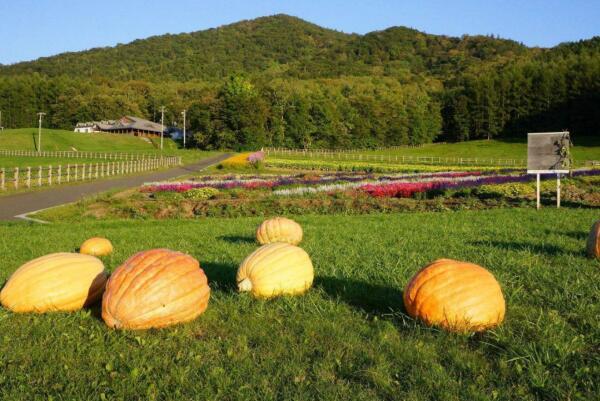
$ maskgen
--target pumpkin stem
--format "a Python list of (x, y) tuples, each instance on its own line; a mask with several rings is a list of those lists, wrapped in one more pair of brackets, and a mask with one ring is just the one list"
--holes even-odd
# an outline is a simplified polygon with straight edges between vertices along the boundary
[(249, 278), (246, 278), (244, 279), (238, 283), (238, 288), (240, 292), (248, 292), (252, 290), (252, 283)]

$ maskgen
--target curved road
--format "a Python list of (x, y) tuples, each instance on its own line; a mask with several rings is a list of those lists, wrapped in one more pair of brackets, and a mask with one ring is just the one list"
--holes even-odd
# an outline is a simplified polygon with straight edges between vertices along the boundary
[(0, 197), (0, 220), (10, 220), (15, 219), (19, 216), (39, 210), (77, 201), (87, 196), (114, 189), (136, 187), (146, 182), (166, 180), (191, 173), (206, 168), (219, 162), (230, 156), (229, 154), (225, 154), (207, 158), (195, 163), (166, 170), (151, 172), (143, 174), (112, 179), (106, 179), (73, 185), (59, 186), (46, 190), (22, 193)]

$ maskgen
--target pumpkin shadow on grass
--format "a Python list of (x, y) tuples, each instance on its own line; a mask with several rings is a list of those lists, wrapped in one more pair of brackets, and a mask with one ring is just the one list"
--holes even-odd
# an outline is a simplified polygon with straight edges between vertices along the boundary
[(103, 322), (102, 315), (102, 301), (101, 299), (99, 300), (93, 304), (85, 306), (84, 309), (90, 312), (90, 316), (102, 322)]
[(532, 243), (512, 241), (473, 241), (468, 244), (480, 247), (493, 247), (509, 251), (514, 251), (518, 252), (523, 251), (529, 251), (535, 253), (554, 257), (557, 256), (566, 255), (581, 256), (585, 254), (583, 247), (581, 252), (573, 252), (558, 246), (552, 245), (541, 245)]
[(256, 239), (253, 237), (234, 235), (223, 235), (216, 238), (234, 244), (240, 244), (245, 243), (252, 244), (256, 244)]
[(237, 267), (232, 264), (209, 262), (202, 262), (201, 267), (208, 278), (208, 281), (212, 291), (237, 292), (236, 275), (237, 271)]
[[(104, 273), (101, 273), (96, 276), (91, 285), (86, 298), (83, 309), (90, 311), (91, 316), (101, 321), (102, 321), (102, 299), (105, 291), (108, 278)], [(99, 295), (98, 293), (98, 288), (101, 288)]]
[(574, 239), (582, 241), (586, 241), (588, 237), (589, 233), (582, 231), (570, 231), (560, 232), (549, 230), (545, 230), (546, 234), (557, 234), (563, 236), (569, 237)]
[(374, 315), (391, 321), (398, 327), (405, 326), (404, 322), (408, 317), (403, 302), (403, 292), (399, 289), (383, 285), (373, 284), (367, 282), (343, 278), (322, 276), (320, 277), (315, 277), (315, 287), (320, 288), (332, 298), (340, 300), (352, 307), (368, 314)]

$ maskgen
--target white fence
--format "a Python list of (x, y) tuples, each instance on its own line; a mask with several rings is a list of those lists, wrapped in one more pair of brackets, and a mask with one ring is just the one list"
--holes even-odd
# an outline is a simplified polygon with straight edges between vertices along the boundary
[[(509, 167), (524, 167), (528, 164), (526, 159), (507, 159), (485, 158), (459, 157), (416, 156), (405, 156), (386, 154), (362, 154), (351, 151), (317, 150), (288, 149), (282, 148), (262, 148), (267, 156), (275, 156), (297, 158), (301, 157), (305, 159), (325, 160), (374, 162), (402, 164), (417, 164), (440, 165), (457, 166), (461, 165), (480, 166)], [(600, 164), (600, 161), (592, 160), (576, 161), (574, 166), (596, 166)]]
[(84, 181), (108, 177), (138, 173), (146, 171), (155, 170), (160, 168), (177, 166), (181, 164), (181, 157), (165, 157), (161, 158), (92, 163), (42, 166), (21, 168), (17, 167), (8, 169), (0, 168), (0, 190), (5, 191), (9, 189), (29, 188), (36, 187), (58, 185), (71, 182)]
[(121, 152), (99, 152), (77, 151), (44, 151), (40, 152), (28, 150), (12, 150), (0, 149), (0, 156), (12, 156), (35, 157), (49, 157), (72, 158), (98, 159), (111, 160), (144, 160), (160, 158), (160, 155), (154, 154), (141, 154)]
[(307, 159), (328, 160), (336, 160), (384, 162), (403, 164), (428, 164), (451, 165), (498, 166), (524, 167), (526, 164), (526, 159), (505, 159), (483, 158), (447, 157), (425, 156), (405, 156), (386, 154), (361, 154), (352, 152), (340, 151), (315, 150), (282, 149), (276, 148), (265, 148), (263, 150), (267, 156), (300, 156)]

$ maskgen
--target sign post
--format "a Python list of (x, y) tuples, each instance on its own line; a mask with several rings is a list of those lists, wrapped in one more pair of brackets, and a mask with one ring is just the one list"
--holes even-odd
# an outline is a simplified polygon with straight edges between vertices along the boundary
[(559, 172), (557, 175), (557, 208), (560, 208), (561, 198), (561, 185), (560, 180), (561, 176)]
[(557, 208), (560, 208), (561, 187), (560, 182), (561, 174), (568, 174), (572, 163), (570, 156), (570, 135), (568, 131), (562, 132), (534, 133), (528, 133), (528, 155), (527, 170), (528, 174), (536, 174), (536, 206), (539, 210), (541, 206), (540, 192), (541, 174), (556, 174), (557, 182)]

